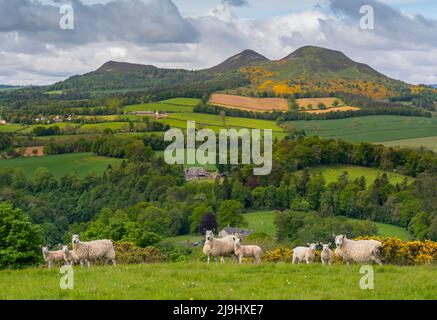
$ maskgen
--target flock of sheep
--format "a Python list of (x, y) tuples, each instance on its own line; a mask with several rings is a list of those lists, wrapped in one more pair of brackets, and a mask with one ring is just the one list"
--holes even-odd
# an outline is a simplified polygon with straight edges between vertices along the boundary
[(114, 266), (116, 264), (114, 247), (112, 241), (108, 240), (99, 240), (88, 242), (80, 242), (80, 235), (72, 235), (72, 243), (73, 251), (70, 251), (66, 245), (60, 245), (61, 250), (55, 251), (49, 251), (49, 247), (42, 247), (43, 259), (47, 262), (49, 270), (54, 264), (60, 263), (64, 263), (65, 265), (72, 266), (76, 263), (80, 263), (81, 267), (85, 265), (90, 266), (90, 262), (101, 262), (106, 263), (112, 262)]
[[(72, 242), (73, 251), (70, 251), (66, 245), (61, 245), (61, 250), (55, 251), (49, 251), (49, 247), (43, 247), (42, 250), (44, 259), (50, 268), (56, 263), (62, 263), (71, 266), (79, 262), (82, 268), (85, 264), (90, 268), (90, 262), (99, 262), (116, 264), (114, 247), (111, 240), (99, 240), (88, 242), (81, 242), (79, 235), (72, 235)], [(335, 237), (336, 248), (334, 253), (330, 248), (330, 244), (319, 244), (322, 246), (321, 257), (322, 264), (331, 265), (333, 260), (334, 254), (347, 263), (362, 263), (373, 262), (381, 265), (380, 252), (382, 246), (381, 242), (374, 240), (361, 240), (357, 241), (348, 239), (345, 235), (340, 235)], [(258, 245), (241, 245), (241, 239), (235, 236), (228, 236), (221, 238), (215, 238), (212, 231), (206, 231), (206, 240), (203, 247), (203, 253), (208, 257), (207, 262), (210, 263), (211, 256), (215, 258), (220, 257), (223, 264), (224, 262), (224, 257), (232, 257), (237, 260), (241, 264), (243, 259), (248, 257), (253, 258), (255, 264), (259, 264), (261, 260), (262, 250)], [(311, 264), (314, 260), (318, 243), (312, 243), (305, 247), (297, 247), (293, 249), (293, 264), (304, 262)]]
[[(330, 244), (319, 243), (322, 247), (321, 256), (322, 264), (331, 265), (333, 260), (334, 254), (347, 263), (360, 263), (373, 262), (381, 265), (380, 252), (382, 246), (381, 242), (374, 240), (361, 240), (357, 241), (348, 239), (345, 235), (337, 235), (335, 239), (336, 248), (334, 253), (330, 248)], [(262, 250), (259, 246), (253, 245), (242, 245), (240, 239), (235, 236), (228, 236), (221, 238), (214, 238), (213, 231), (206, 231), (206, 240), (203, 248), (203, 252), (208, 258), (207, 262), (209, 265), (211, 256), (215, 258), (220, 257), (223, 264), (224, 262), (224, 257), (232, 257), (237, 259), (241, 265), (243, 258), (248, 257), (254, 258), (254, 263), (257, 264), (261, 261)], [(317, 246), (320, 245), (316, 243), (312, 243), (305, 247), (297, 247), (293, 249), (293, 264), (303, 262), (310, 264), (314, 262)]]

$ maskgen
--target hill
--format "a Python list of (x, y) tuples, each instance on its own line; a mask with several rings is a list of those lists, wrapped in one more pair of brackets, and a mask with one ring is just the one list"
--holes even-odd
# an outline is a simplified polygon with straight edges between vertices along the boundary
[(231, 57), (220, 64), (214, 67), (209, 69), (209, 71), (214, 72), (224, 72), (233, 70), (237, 70), (244, 67), (265, 62), (270, 61), (270, 60), (258, 53), (252, 50), (245, 50), (240, 53)]
[(158, 90), (169, 90), (173, 89), (184, 90), (191, 93), (196, 90), (200, 94), (222, 90), (236, 90), (245, 91), (243, 95), (270, 92), (275, 95), (299, 93), (319, 92), (325, 95), (332, 92), (346, 92), (371, 97), (377, 99), (382, 99), (410, 92), (410, 86), (400, 81), (394, 80), (380, 73), (367, 65), (353, 61), (342, 52), (318, 47), (308, 46), (297, 50), (282, 59), (273, 61), (252, 50), (245, 50), (227, 59), (223, 62), (209, 69), (193, 71), (178, 69), (165, 69), (150, 65), (135, 64), (123, 62), (109, 61), (96, 70), (87, 74), (74, 76), (64, 81), (48, 87), (47, 91), (65, 90), (90, 92), (114, 90), (154, 92)]
[(346, 92), (378, 99), (383, 99), (409, 91), (409, 86), (401, 81), (394, 80), (378, 72), (369, 66), (352, 60), (342, 52), (318, 47), (308, 46), (299, 49), (282, 59), (260, 65), (243, 68), (242, 72), (250, 78), (254, 91), (270, 91), (277, 95), (286, 94), (318, 92), (325, 94), (332, 92)]

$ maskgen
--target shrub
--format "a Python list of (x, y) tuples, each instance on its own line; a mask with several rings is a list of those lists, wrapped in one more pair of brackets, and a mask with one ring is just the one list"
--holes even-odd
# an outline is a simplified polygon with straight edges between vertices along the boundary
[(141, 248), (129, 242), (116, 242), (115, 245), (116, 259), (118, 263), (125, 264), (155, 263), (160, 262), (165, 262), (166, 258), (161, 252), (158, 248), (151, 246), (145, 248)]

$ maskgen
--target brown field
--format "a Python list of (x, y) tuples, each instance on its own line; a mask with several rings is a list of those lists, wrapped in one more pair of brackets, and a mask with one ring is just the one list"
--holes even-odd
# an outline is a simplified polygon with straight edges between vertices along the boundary
[(17, 148), (16, 151), (17, 152), (22, 156), (24, 157), (43, 156), (45, 155), (44, 148), (46, 147), (42, 146), (32, 146), (34, 147), (29, 147)]
[(337, 112), (350, 111), (356, 111), (361, 109), (357, 107), (345, 106), (341, 106), (343, 107), (331, 108), (323, 110), (306, 110), (304, 111), (305, 113), (318, 114), (333, 112), (339, 111)]
[(232, 95), (222, 94), (213, 94), (209, 101), (210, 104), (227, 108), (239, 109), (249, 111), (262, 112), (275, 111), (288, 111), (288, 102), (286, 99), (278, 98), (255, 98)]
[(339, 102), (339, 106), (344, 106), (344, 102), (342, 100), (335, 98), (304, 98), (300, 99), (295, 100), (299, 106), (306, 109), (319, 109), (318, 105), (321, 103), (326, 104), (324, 105), (328, 108), (334, 108), (333, 104), (336, 100), (337, 101)]

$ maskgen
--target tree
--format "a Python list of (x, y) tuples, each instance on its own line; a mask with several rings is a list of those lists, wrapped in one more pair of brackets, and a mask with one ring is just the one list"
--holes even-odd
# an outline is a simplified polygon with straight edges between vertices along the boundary
[(5, 268), (19, 268), (27, 265), (36, 264), (41, 258), (40, 247), (42, 240), (42, 236), (41, 229), (37, 226), (31, 223), (28, 216), (19, 209), (14, 209), (11, 203), (3, 202), (0, 205), (0, 269)]
[(203, 234), (205, 230), (217, 230), (218, 224), (217, 225), (217, 220), (215, 215), (211, 213), (210, 213), (203, 215), (200, 221), (198, 231)]
[(417, 239), (422, 240), (423, 240), (427, 239), (430, 223), (431, 225), (431, 219), (430, 215), (426, 212), (422, 211), (412, 218), (412, 219), (408, 227), (408, 229), (411, 235)]
[(233, 200), (226, 200), (221, 204), (217, 214), (217, 218), (220, 229), (228, 226), (237, 227), (245, 226), (246, 224), (243, 216), (242, 215), (242, 211), (243, 207), (241, 203), (237, 201)]

